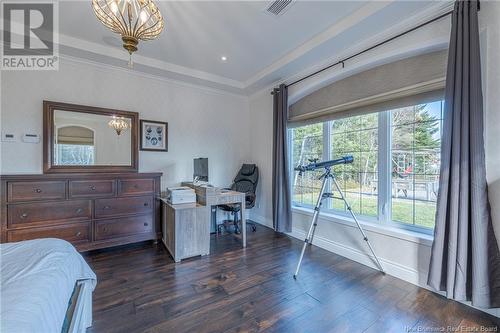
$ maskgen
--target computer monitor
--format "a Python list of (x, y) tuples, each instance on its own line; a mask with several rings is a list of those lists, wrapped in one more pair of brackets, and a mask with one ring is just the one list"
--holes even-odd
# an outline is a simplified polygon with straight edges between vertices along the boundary
[(194, 161), (194, 172), (193, 177), (195, 181), (199, 181), (208, 182), (208, 158), (195, 158)]

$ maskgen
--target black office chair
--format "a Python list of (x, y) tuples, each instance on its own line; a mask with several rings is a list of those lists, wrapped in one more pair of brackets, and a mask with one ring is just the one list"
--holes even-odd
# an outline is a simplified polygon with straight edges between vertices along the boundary
[[(241, 168), (235, 178), (230, 188), (232, 190), (246, 193), (246, 203), (245, 208), (248, 209), (255, 207), (256, 197), (256, 191), (259, 175), (258, 171), (258, 167), (254, 164), (243, 164)], [(235, 229), (235, 233), (239, 233), (238, 218), (238, 214), (241, 209), (239, 204), (229, 204), (227, 205), (221, 205), (219, 206), (222, 210), (227, 211), (232, 213), (234, 217), (232, 223)], [(247, 224), (252, 226), (252, 229), (255, 233), (256, 227), (255, 223), (251, 222), (247, 222)], [(241, 218), (245, 218), (242, 215)], [(226, 227), (226, 224), (223, 225)]]

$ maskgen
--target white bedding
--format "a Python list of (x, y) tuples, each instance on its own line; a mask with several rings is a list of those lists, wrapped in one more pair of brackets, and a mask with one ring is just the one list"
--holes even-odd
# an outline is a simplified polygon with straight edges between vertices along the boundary
[(0, 296), (1, 300), (0, 317), (0, 331), (4, 333), (17, 332), (15, 333), (32, 332), (42, 333), (61, 332), (62, 327), (69, 301), (77, 280), (88, 280), (93, 290), (96, 284), (96, 276), (82, 257), (69, 242), (58, 239), (48, 238), (12, 243), (0, 244), (1, 274)]

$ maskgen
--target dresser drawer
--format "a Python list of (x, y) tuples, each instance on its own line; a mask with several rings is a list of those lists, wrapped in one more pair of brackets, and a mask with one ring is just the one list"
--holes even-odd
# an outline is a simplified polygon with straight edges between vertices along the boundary
[(76, 181), (69, 181), (69, 194), (70, 198), (95, 197), (100, 197), (113, 196), (115, 193), (115, 180), (80, 180)]
[(121, 198), (103, 199), (99, 199), (95, 200), (95, 217), (98, 218), (109, 217), (121, 215), (136, 214), (147, 213), (152, 212), (153, 208), (153, 196), (143, 196), (141, 197), (129, 197)]
[(95, 240), (102, 240), (136, 235), (143, 233), (149, 233), (153, 232), (153, 215), (144, 215), (142, 216), (127, 217), (96, 221), (95, 224)]
[(154, 192), (154, 179), (122, 179), (118, 181), (118, 195), (134, 195), (149, 194)]
[(7, 241), (12, 242), (42, 238), (60, 238), (75, 244), (89, 242), (91, 233), (91, 222), (83, 222), (81, 223), (75, 223), (56, 226), (32, 228), (7, 231)]
[(66, 181), (42, 181), (38, 182), (8, 182), (8, 201), (11, 202), (29, 201), (38, 200), (46, 200), (65, 199), (66, 195)]
[(91, 219), (91, 201), (87, 200), (75, 200), (69, 201), (19, 204), (13, 205), (9, 205), (7, 209), (8, 221), (9, 227), (15, 227), (24, 224), (72, 219)]

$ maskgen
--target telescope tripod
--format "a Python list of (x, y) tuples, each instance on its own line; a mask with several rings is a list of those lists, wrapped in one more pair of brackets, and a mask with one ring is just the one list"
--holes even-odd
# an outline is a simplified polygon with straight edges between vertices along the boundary
[[(305, 239), (295, 273), (293, 276), (295, 280), (299, 272), (305, 251), (308, 244), (312, 245), (314, 234), (317, 226), (317, 222), (322, 204), (323, 204), (323, 200), (329, 198), (342, 200), (350, 213), (369, 248), (374, 258), (379, 269), (383, 273), (385, 273), (381, 264), (373, 249), (371, 244), (368, 239), (368, 238), (360, 224), (341, 190), (334, 174), (331, 172), (330, 167), (325, 167), (325, 173), (318, 179), (323, 179), (322, 185), (313, 215), (306, 239)], [(334, 185), (341, 197), (336, 197), (333, 193), (325, 192), (326, 186), (328, 179), (332, 179)]]

